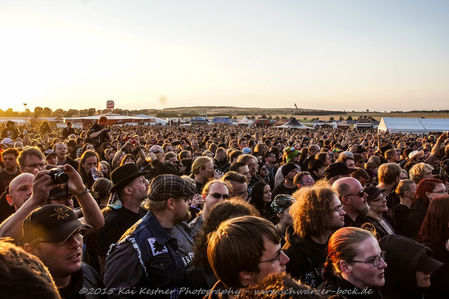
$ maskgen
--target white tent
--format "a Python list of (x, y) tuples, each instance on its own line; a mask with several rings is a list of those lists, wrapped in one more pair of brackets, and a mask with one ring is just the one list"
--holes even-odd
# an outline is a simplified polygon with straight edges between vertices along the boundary
[(98, 120), (102, 116), (106, 116), (108, 120), (114, 123), (136, 123), (143, 122), (151, 124), (159, 124), (166, 125), (167, 122), (163, 119), (158, 118), (153, 116), (142, 114), (135, 116), (130, 116), (114, 114), (103, 114), (101, 115), (97, 115), (81, 117), (72, 117), (64, 118), (64, 122), (70, 121), (74, 122), (91, 121)]
[(143, 114), (140, 114), (134, 117), (142, 119), (148, 119), (151, 123), (152, 124), (157, 124), (166, 125), (167, 123), (167, 121), (163, 119), (152, 116), (147, 115)]
[(393, 118), (385, 117), (382, 118), (378, 127), (378, 131), (386, 131), (392, 133), (407, 133), (422, 134), (426, 134), (430, 132), (442, 132), (449, 131), (449, 119), (432, 119), (410, 118)]
[(245, 116), (241, 119), (239, 120), (234, 124), (239, 125), (247, 125), (248, 127), (253, 125), (254, 121), (255, 120), (250, 120)]
[(293, 117), (289, 119), (289, 121), (282, 125), (276, 127), (279, 128), (286, 128), (303, 129), (313, 129), (310, 127), (304, 126), (303, 124), (299, 122), (296, 118)]

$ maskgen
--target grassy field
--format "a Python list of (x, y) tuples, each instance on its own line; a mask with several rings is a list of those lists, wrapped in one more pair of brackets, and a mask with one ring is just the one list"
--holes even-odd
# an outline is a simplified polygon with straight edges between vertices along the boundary
[(159, 112), (173, 115), (180, 117), (202, 116), (206, 116), (210, 118), (222, 116), (223, 117), (233, 117), (239, 119), (245, 116), (249, 118), (258, 118), (263, 115), (273, 118), (279, 117), (282, 118), (288, 118), (292, 116), (296, 117), (299, 121), (306, 122), (310, 122), (314, 119), (318, 118), (325, 121), (330, 119), (339, 120), (341, 116), (345, 121), (350, 115), (354, 121), (360, 117), (370, 117), (380, 121), (381, 117), (400, 117), (417, 118), (421, 117), (430, 118), (449, 118), (449, 112), (394, 112), (356, 112), (346, 112), (303, 109), (298, 109), (299, 114), (295, 115), (295, 109), (289, 108), (259, 108), (221, 107), (178, 107), (176, 108), (167, 108), (159, 111)]

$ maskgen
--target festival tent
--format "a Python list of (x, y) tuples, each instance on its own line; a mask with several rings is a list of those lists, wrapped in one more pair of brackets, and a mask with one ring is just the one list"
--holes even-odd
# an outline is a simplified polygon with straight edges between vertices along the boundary
[(382, 118), (378, 127), (378, 131), (381, 131), (393, 133), (403, 133), (426, 134), (432, 132), (442, 132), (449, 131), (449, 119), (432, 119), (410, 118), (393, 118), (386, 117)]
[(277, 128), (286, 128), (303, 129), (313, 129), (310, 127), (305, 126), (299, 122), (296, 118), (292, 117), (288, 122), (280, 126), (277, 126)]
[(249, 120), (245, 115), (243, 118), (239, 120), (235, 123), (233, 124), (240, 125), (244, 125), (248, 126), (248, 127), (253, 125), (254, 121), (253, 120)]
[(145, 121), (145, 122), (149, 122), (151, 124), (155, 124), (166, 125), (167, 123), (167, 121), (163, 119), (148, 115), (142, 114), (140, 114), (134, 117), (139, 118), (146, 120)]
[(130, 124), (145, 123), (156, 124), (156, 123), (165, 125), (167, 122), (161, 119), (146, 115), (134, 116), (130, 116), (114, 114), (103, 114), (101, 115), (97, 115), (81, 117), (72, 117), (64, 118), (64, 122), (71, 121), (74, 127), (80, 127), (87, 128), (90, 124), (99, 119), (103, 116), (107, 117), (108, 124)]
[(233, 123), (231, 118), (227, 117), (214, 117), (212, 121), (215, 124), (229, 124), (229, 125)]
[(209, 118), (208, 120), (206, 117), (192, 117), (190, 123), (193, 124), (210, 124)]

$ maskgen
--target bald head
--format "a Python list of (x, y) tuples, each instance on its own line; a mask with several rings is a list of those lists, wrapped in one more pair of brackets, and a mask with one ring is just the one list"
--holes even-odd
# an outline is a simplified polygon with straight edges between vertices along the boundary
[(8, 188), (9, 192), (6, 196), (7, 201), (9, 205), (13, 206), (16, 210), (22, 206), (24, 202), (30, 198), (32, 193), (32, 184), (34, 176), (28, 173), (23, 173), (13, 179), (10, 183)]
[(364, 189), (360, 182), (356, 179), (351, 177), (345, 177), (337, 180), (333, 183), (332, 188), (338, 195), (342, 203), (346, 213), (354, 220), (360, 215), (364, 215), (368, 212), (369, 208), (367, 204), (367, 195), (364, 191)]
[(360, 190), (362, 187), (361, 183), (356, 179), (352, 177), (345, 177), (337, 180), (333, 183), (332, 188), (338, 195), (339, 197), (340, 198), (345, 195), (352, 192), (354, 188), (355, 189)]

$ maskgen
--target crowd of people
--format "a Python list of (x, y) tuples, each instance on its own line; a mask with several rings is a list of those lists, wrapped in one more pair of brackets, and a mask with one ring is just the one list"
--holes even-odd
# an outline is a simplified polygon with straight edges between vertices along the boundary
[(35, 128), (29, 124), (18, 126), (9, 120), (1, 132), (0, 209), (0, 273), (1, 294), (8, 298), (130, 298), (153, 296), (157, 298), (447, 298), (449, 294), (449, 143), (448, 132), (422, 135), (381, 133), (371, 130), (332, 129), (300, 130), (265, 127), (241, 127), (225, 125), (159, 126), (113, 125), (104, 116), (86, 129), (74, 129), (69, 121), (64, 129), (53, 128), (47, 123)]

